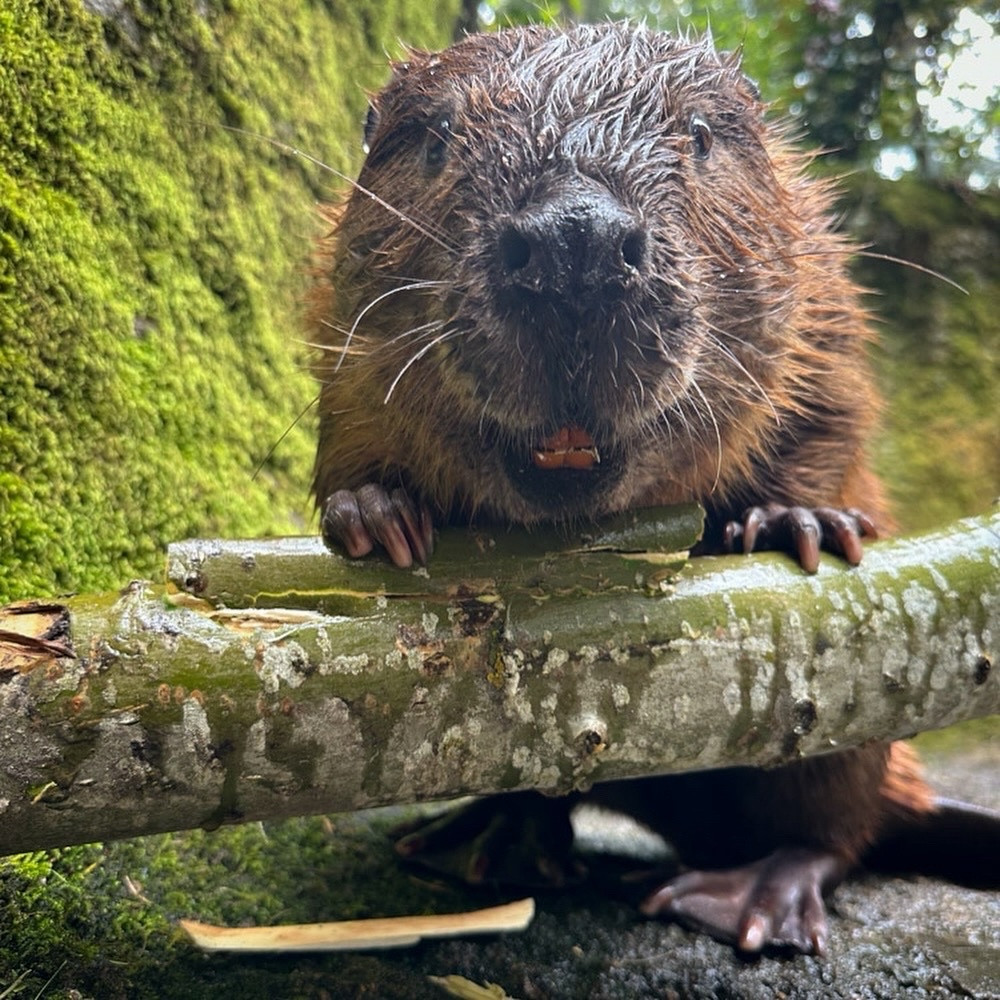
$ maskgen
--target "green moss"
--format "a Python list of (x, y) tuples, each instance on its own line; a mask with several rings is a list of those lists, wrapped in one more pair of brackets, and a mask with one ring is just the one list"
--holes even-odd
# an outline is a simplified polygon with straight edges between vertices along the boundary
[(237, 127), (293, 145), (340, 169), (353, 169), (366, 86), (376, 86), (398, 37), (435, 45), (447, 39), (451, 11), (398, 2), (344, 5), (285, 4), (277, 18), (248, 3), (126, 3), (105, 19), (68, 0), (11, 0), (0, 15), (0, 328), (0, 599), (117, 586), (133, 575), (160, 575), (165, 542), (193, 534), (255, 535), (303, 530), (311, 515), (308, 488), (313, 445), (311, 415), (298, 419), (315, 393), (305, 369), (299, 311), (309, 246), (316, 229), (314, 202), (335, 190), (333, 177)]
[[(398, 817), (371, 822), (358, 817), (302, 820), (153, 837), (102, 846), (92, 845), (0, 859), (0, 994), (24, 973), (15, 996), (34, 997), (43, 987), (46, 1000), (60, 1000), (73, 994), (106, 998), (218, 997), (223, 996), (272, 997), (318, 996), (321, 985), (349, 978), (357, 957), (290, 957), (201, 956), (175, 924), (182, 916), (231, 925), (302, 922), (424, 912), (433, 896), (403, 875), (392, 861), (387, 825)], [(444, 910), (466, 904), (445, 896), (440, 906)]]
[(933, 756), (956, 755), (960, 753), (975, 754), (989, 751), (990, 747), (1000, 746), (1000, 716), (989, 716), (983, 718), (975, 719), (940, 730), (930, 731), (919, 734), (912, 742), (920, 750), (922, 755)]

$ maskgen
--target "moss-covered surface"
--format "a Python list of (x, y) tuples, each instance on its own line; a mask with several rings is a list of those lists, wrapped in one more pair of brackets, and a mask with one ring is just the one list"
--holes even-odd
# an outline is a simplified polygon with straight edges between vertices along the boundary
[(331, 822), (317, 818), (271, 825), (251, 824), (213, 834), (191, 833), (44, 852), (0, 860), (0, 993), (17, 981), (13, 996), (33, 997), (54, 976), (43, 997), (68, 997), (75, 988), (81, 995), (104, 998), (321, 996), (320, 985), (345, 961), (321, 958), (255, 959), (202, 956), (194, 950), (173, 921), (184, 916), (230, 924), (306, 921), (427, 911), (435, 896), (395, 878), (391, 897), (386, 898), (382, 883), (366, 874), (370, 866), (392, 871), (391, 851), (384, 824), (372, 830), (362, 817), (344, 817)]
[[(166, 542), (190, 535), (256, 535), (301, 530), (311, 515), (308, 488), (313, 448), (312, 415), (295, 422), (313, 396), (298, 317), (311, 239), (319, 228), (314, 203), (340, 186), (333, 176), (248, 132), (271, 137), (348, 173), (357, 167), (366, 88), (377, 87), (400, 41), (437, 46), (449, 39), (456, 5), (400, 0), (262, 5), (245, 0), (6, 0), (0, 7), (0, 599), (119, 587), (134, 575), (161, 576)], [(176, 996), (186, 993), (191, 969), (171, 964), (176, 933), (166, 919), (229, 857), (233, 867), (216, 899), (243, 899), (237, 871), (251, 884), (264, 869), (302, 874), (316, 858), (306, 845), (318, 822), (301, 825), (286, 866), (280, 836), (268, 841), (257, 826), (228, 832), (208, 847), (198, 834), (0, 860), (0, 996), (37, 996)], [(213, 972), (192, 995), (235, 996), (242, 978)], [(125, 877), (155, 880), (163, 894), (154, 908), (123, 890)], [(273, 890), (275, 916), (302, 888), (290, 883)], [(267, 904), (255, 889), (237, 913), (245, 920)], [(278, 995), (247, 985), (248, 996)], [(277, 852), (262, 866), (261, 845)]]
[(103, 2), (8, 0), (0, 12), (0, 598), (119, 586), (131, 576), (160, 574), (165, 542), (193, 534), (256, 535), (302, 529), (310, 513), (308, 486), (313, 444), (310, 414), (281, 438), (313, 396), (297, 317), (317, 198), (329, 195), (337, 182), (307, 162), (229, 127), (276, 138), (350, 171), (358, 158), (366, 87), (374, 87), (385, 74), (385, 51), (398, 51), (398, 39), (433, 45), (448, 40), (452, 8), (397, 0), (349, 4), (281, 3), (280, 12), (252, 2)]

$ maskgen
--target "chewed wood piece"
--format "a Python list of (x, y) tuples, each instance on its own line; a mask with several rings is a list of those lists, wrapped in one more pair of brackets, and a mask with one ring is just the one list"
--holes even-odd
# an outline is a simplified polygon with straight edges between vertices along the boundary
[(474, 911), (430, 916), (409, 916), (243, 928), (231, 928), (207, 924), (192, 920), (180, 920), (179, 924), (197, 946), (207, 951), (292, 952), (378, 949), (411, 946), (424, 938), (507, 932), (524, 930), (533, 919), (535, 907), (532, 897), (506, 904)]

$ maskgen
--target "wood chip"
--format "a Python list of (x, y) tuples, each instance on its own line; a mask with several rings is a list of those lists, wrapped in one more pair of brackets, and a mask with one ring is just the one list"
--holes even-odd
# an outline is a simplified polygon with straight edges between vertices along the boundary
[(481, 985), (458, 975), (449, 975), (444, 977), (428, 976), (429, 981), (441, 987), (446, 993), (461, 1000), (517, 1000), (512, 997), (498, 984), (488, 983)]
[(427, 937), (447, 937), (525, 930), (534, 916), (534, 899), (527, 898), (500, 906), (454, 914), (381, 918), (309, 924), (283, 925), (249, 928), (230, 928), (206, 924), (191, 920), (180, 920), (179, 924), (199, 948), (208, 951), (280, 952), (325, 951), (376, 949), (410, 946)]

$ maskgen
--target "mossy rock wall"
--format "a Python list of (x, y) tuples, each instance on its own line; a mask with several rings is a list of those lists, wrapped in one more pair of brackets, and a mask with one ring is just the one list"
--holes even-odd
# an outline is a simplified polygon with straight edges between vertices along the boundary
[(299, 312), (311, 240), (319, 227), (314, 203), (335, 196), (339, 183), (333, 175), (263, 138), (270, 137), (348, 173), (358, 167), (366, 88), (378, 87), (400, 42), (438, 47), (450, 38), (458, 4), (394, 0), (316, 3), (299, 0), (261, 5), (244, 0), (5, 0), (0, 7), (0, 599), (120, 586), (134, 575), (160, 576), (166, 542), (194, 534), (255, 535), (303, 530), (309, 525), (314, 386), (307, 373)]

